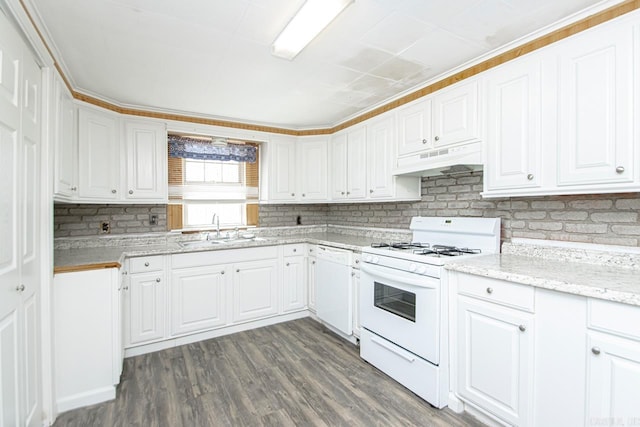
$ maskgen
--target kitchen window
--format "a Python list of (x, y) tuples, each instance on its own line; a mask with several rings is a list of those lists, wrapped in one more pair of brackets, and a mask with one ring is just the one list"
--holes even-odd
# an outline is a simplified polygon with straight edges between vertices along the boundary
[(259, 163), (258, 144), (239, 141), (216, 143), (215, 138), (186, 135), (177, 135), (169, 134), (169, 192), (168, 223), (170, 229), (205, 229), (213, 227), (214, 213), (217, 217), (221, 228), (243, 227), (257, 224), (258, 179)]

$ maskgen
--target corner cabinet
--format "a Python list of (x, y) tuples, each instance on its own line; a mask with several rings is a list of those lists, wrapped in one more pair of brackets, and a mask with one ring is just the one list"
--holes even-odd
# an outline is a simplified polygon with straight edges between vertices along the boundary
[(81, 108), (78, 115), (79, 143), (78, 161), (79, 181), (79, 198), (96, 201), (117, 201), (120, 197), (120, 171), (119, 120), (116, 115), (105, 112), (99, 112)]

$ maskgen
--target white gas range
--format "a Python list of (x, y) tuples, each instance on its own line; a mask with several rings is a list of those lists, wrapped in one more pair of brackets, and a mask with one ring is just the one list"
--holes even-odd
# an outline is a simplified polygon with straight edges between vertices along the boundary
[(413, 217), (411, 223), (412, 243), (391, 243), (381, 242), (362, 249), (360, 304), (361, 322), (363, 329), (361, 335), (361, 357), (380, 369), (436, 407), (441, 408), (447, 405), (447, 397), (449, 389), (447, 307), (446, 277), (443, 266), (452, 260), (499, 252), (500, 238), (500, 218), (469, 218)]

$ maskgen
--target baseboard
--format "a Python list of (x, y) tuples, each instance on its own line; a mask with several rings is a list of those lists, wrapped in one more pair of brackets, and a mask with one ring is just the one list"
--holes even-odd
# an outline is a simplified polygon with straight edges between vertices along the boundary
[(105, 387), (57, 399), (56, 404), (58, 414), (82, 407), (91, 405), (115, 399), (116, 395), (116, 388), (114, 385)]

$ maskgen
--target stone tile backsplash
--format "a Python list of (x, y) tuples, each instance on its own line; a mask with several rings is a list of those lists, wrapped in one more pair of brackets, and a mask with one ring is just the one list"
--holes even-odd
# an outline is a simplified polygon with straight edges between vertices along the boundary
[(365, 203), (318, 205), (272, 205), (260, 207), (260, 224), (264, 227), (275, 225), (281, 226), (295, 225), (294, 218), (299, 214), (304, 225), (309, 206), (324, 206), (327, 211), (319, 211), (312, 219), (320, 221), (325, 212), (327, 224), (336, 225), (393, 228), (408, 228), (412, 216), (445, 216), (502, 217), (502, 240), (509, 241), (515, 237), (617, 245), (628, 246), (640, 246), (640, 193), (530, 197), (519, 197), (496, 199), (484, 199), (479, 195), (483, 188), (482, 175), (476, 173), (449, 177), (428, 177), (422, 179), (422, 199), (414, 202)]
[[(102, 235), (101, 226), (102, 222), (109, 222), (111, 234), (162, 232), (167, 230), (167, 221), (166, 205), (161, 204), (149, 205), (126, 205), (104, 204), (68, 204), (56, 203), (54, 207), (54, 237), (90, 236), (95, 235)], [(158, 225), (150, 225), (150, 215), (158, 215)]]

